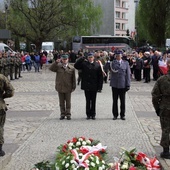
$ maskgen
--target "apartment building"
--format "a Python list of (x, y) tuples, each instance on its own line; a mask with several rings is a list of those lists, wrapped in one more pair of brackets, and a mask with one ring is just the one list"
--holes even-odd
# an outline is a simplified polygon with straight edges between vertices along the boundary
[(133, 36), (135, 33), (135, 4), (133, 0), (114, 0), (116, 1), (115, 4), (115, 35), (119, 36), (123, 36), (127, 34), (127, 29), (129, 32), (129, 34)]

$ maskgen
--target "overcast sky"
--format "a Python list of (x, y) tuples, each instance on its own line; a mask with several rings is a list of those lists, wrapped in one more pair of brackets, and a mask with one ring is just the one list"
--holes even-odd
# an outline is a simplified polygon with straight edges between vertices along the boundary
[(0, 0), (0, 10), (3, 10), (4, 8), (4, 0)]

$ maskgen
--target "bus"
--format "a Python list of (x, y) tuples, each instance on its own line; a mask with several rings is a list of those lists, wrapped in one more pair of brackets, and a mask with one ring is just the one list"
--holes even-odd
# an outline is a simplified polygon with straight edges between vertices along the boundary
[(116, 49), (121, 49), (128, 52), (132, 51), (133, 47), (134, 49), (135, 44), (134, 40), (130, 37), (126, 36), (118, 36), (104, 35), (101, 35), (97, 36), (77, 36), (73, 37), (72, 44), (72, 49), (76, 52), (77, 52), (81, 49), (83, 49), (85, 51), (91, 52), (96, 50), (100, 50), (113, 51)]

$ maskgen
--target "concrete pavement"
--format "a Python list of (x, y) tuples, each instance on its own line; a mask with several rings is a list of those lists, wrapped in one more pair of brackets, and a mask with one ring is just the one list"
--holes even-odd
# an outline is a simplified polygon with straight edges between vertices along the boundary
[[(97, 100), (97, 113), (96, 120), (86, 120), (85, 109), (85, 100), (83, 91), (77, 86), (76, 90), (72, 95), (72, 121), (64, 120), (59, 120), (60, 112), (59, 114), (58, 97), (54, 88), (55, 84), (54, 82), (55, 74), (48, 71), (44, 71), (40, 73), (29, 72), (31, 73), (24, 72), (21, 79), (12, 81), (12, 83), (15, 88), (15, 97), (6, 100), (9, 105), (9, 110), (7, 113), (7, 120), (5, 126), (5, 144), (4, 148), (7, 153), (5, 157), (0, 158), (0, 169), (7, 170), (28, 170), (36, 163), (43, 160), (54, 160), (56, 147), (75, 136), (82, 136), (89, 137), (100, 140), (102, 144), (108, 146), (108, 154), (109, 162), (113, 162), (113, 156), (119, 156), (120, 146), (129, 149), (134, 147), (139, 151), (144, 152), (150, 156), (159, 155), (162, 149), (159, 145), (161, 132), (159, 119), (154, 112), (151, 101), (151, 95), (150, 95), (154, 82), (147, 83), (132, 81), (132, 86), (126, 97), (127, 104), (126, 115), (126, 121), (119, 120), (113, 121), (111, 112), (112, 102), (111, 89), (108, 84), (104, 84), (102, 93), (98, 93)], [(170, 169), (170, 164), (169, 160), (159, 159), (165, 170)]]

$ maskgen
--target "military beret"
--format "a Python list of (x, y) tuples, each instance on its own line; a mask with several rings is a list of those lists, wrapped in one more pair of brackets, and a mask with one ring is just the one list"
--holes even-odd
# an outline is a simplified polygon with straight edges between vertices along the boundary
[(67, 55), (63, 55), (62, 54), (61, 59), (68, 59), (70, 57)]

